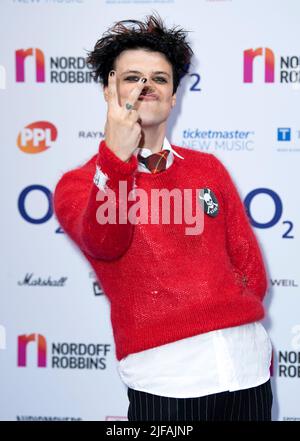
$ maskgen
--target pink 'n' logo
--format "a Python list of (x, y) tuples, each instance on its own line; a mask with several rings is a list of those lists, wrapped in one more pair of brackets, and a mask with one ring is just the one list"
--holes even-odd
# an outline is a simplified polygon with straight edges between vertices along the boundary
[(46, 341), (45, 337), (43, 335), (34, 333), (29, 335), (22, 335), (18, 337), (18, 367), (26, 367), (27, 363), (27, 348), (28, 344), (32, 342), (36, 342), (37, 346), (37, 363), (38, 367), (46, 367), (46, 354), (47, 350)]
[(264, 68), (265, 73), (264, 80), (267, 83), (274, 83), (274, 75), (275, 57), (273, 51), (269, 48), (258, 48), (254, 50), (252, 49), (248, 49), (244, 51), (244, 57), (243, 64), (244, 62), (243, 81), (246, 83), (253, 83), (253, 71), (254, 61), (256, 57), (264, 56), (264, 64), (265, 70)]
[(39, 49), (28, 48), (30, 49), (24, 50), (25, 49), (16, 50), (16, 82), (25, 82), (25, 62), (26, 58), (30, 56), (34, 56), (35, 58), (36, 82), (45, 82), (45, 60), (43, 52)]

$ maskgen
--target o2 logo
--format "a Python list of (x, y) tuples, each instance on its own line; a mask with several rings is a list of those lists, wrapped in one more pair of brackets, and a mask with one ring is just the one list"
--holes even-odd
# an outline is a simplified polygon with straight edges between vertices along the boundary
[(192, 85), (191, 85), (189, 90), (193, 92), (201, 91), (202, 89), (198, 86), (201, 80), (201, 78), (200, 74), (196, 73), (191, 73), (193, 74), (189, 74), (189, 76), (194, 78), (194, 81)]
[[(25, 188), (21, 193), (18, 200), (18, 208), (21, 215), (24, 220), (30, 223), (35, 224), (42, 224), (48, 221), (53, 215), (53, 208), (52, 193), (47, 187), (40, 185), (34, 184), (36, 185), (31, 185)], [(41, 193), (45, 199), (47, 208), (43, 216), (39, 217), (34, 217), (30, 212), (30, 207), (28, 208), (26, 204), (27, 197), (33, 192), (37, 191)], [(55, 232), (58, 233), (64, 233), (61, 227), (58, 227)]]
[[(283, 204), (278, 194), (273, 190), (266, 188), (259, 188), (250, 192), (246, 197), (244, 201), (245, 208), (252, 226), (263, 229), (270, 228), (276, 225), (281, 219), (283, 211)], [(41, 185), (35, 184), (36, 185), (31, 185), (25, 188), (21, 193), (18, 200), (18, 209), (23, 219), (28, 222), (34, 224), (43, 224), (52, 218), (53, 214), (52, 192), (46, 187)], [(262, 194), (265, 194), (269, 196), (274, 204), (274, 215), (269, 221), (264, 223), (256, 221), (251, 214), (250, 205), (255, 197)], [(37, 191), (41, 193), (45, 199), (47, 208), (42, 216), (38, 217), (32, 215), (30, 211), (30, 207), (25, 206), (27, 198), (33, 191)], [(286, 230), (282, 235), (282, 238), (287, 239), (292, 239), (295, 237), (291, 234), (293, 227), (293, 222), (289, 220), (285, 220), (281, 223), (288, 226)], [(58, 233), (64, 233), (61, 227), (58, 227), (55, 232)]]
[[(193, 78), (193, 82), (191, 86), (189, 88), (190, 91), (195, 92), (199, 92), (202, 90), (199, 86), (200, 81), (201, 83), (201, 78), (200, 74), (196, 73), (189, 73), (186, 75)], [(187, 63), (184, 68), (185, 72), (188, 72), (190, 64), (191, 63)], [(184, 75), (184, 74), (179, 78), (181, 79)]]
[[(263, 229), (272, 227), (276, 225), (279, 221), (282, 215), (283, 209), (283, 205), (281, 200), (278, 194), (274, 191), (270, 189), (266, 188), (259, 188), (250, 192), (246, 197), (244, 202), (247, 213), (250, 219), (251, 224), (255, 227)], [(262, 223), (257, 221), (251, 216), (250, 205), (254, 198), (255, 197), (261, 194), (267, 194), (272, 200), (274, 204), (274, 209), (275, 207), (273, 218), (268, 222)], [(282, 238), (287, 239), (292, 239), (295, 237), (289, 233), (293, 230), (293, 223), (289, 220), (285, 220), (281, 223), (287, 225), (287, 230), (283, 233)]]

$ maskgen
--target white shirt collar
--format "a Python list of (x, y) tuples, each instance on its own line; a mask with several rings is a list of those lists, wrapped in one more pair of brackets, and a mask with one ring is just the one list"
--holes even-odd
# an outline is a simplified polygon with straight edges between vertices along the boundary
[[(175, 151), (172, 147), (170, 143), (166, 137), (165, 136), (163, 143), (162, 149), (165, 149), (170, 151), (175, 155), (181, 158), (181, 159), (185, 159)], [(152, 152), (151, 149), (145, 147), (143, 148), (137, 148), (134, 153), (135, 153), (136, 157), (139, 151), (143, 157), (146, 157), (153, 153)]]

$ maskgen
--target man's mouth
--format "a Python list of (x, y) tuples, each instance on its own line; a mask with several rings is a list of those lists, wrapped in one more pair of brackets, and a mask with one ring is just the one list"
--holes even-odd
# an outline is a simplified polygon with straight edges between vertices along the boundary
[(156, 94), (152, 93), (147, 93), (145, 94), (140, 94), (139, 99), (140, 100), (157, 100), (157, 98), (158, 98)]

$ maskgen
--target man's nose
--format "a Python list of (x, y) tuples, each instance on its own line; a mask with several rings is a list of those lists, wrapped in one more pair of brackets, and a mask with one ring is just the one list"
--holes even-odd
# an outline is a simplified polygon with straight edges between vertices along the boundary
[(153, 88), (154, 84), (151, 80), (149, 82), (147, 78), (147, 83), (145, 85), (143, 89), (144, 92), (150, 92), (156, 89), (154, 87)]

